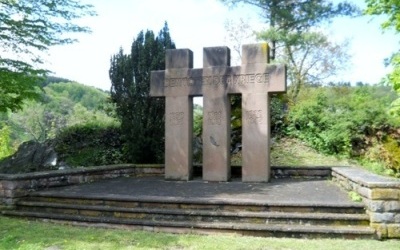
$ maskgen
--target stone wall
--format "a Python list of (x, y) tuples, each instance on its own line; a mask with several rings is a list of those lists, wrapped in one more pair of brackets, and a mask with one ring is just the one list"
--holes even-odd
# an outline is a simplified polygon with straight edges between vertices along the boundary
[(346, 190), (355, 192), (360, 195), (370, 217), (370, 226), (377, 230), (378, 235), (382, 238), (400, 238), (400, 180), (376, 175), (359, 168), (332, 168), (332, 174), (333, 180), (339, 183)]
[(88, 168), (65, 170), (52, 171), (9, 175), (11, 174), (0, 174), (0, 209), (12, 209), (18, 198), (25, 196), (32, 191), (53, 187), (71, 185), (91, 182), (109, 178), (150, 175), (162, 175), (164, 172), (164, 166), (160, 165), (144, 165), (122, 164), (121, 165), (103, 166)]
[[(125, 176), (164, 175), (164, 165), (146, 165), (122, 164), (120, 165), (102, 166), (87, 168), (30, 173), (24, 174), (0, 174), (0, 209), (12, 209), (18, 198), (26, 196), (32, 191), (54, 187), (78, 184), (86, 183), (104, 179), (108, 179)], [(272, 167), (272, 178), (330, 178), (331, 167)], [(241, 167), (237, 166), (232, 168), (235, 177), (239, 178), (241, 175)], [(194, 167), (196, 176), (201, 176), (201, 165), (195, 165)]]

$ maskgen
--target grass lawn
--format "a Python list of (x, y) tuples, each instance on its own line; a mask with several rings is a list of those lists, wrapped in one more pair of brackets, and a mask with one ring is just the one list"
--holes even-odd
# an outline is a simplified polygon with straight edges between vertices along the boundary
[(396, 249), (400, 249), (400, 241), (393, 240), (387, 241), (365, 240), (348, 240), (320, 239), (314, 240), (279, 238), (266, 238), (220, 235), (180, 235), (161, 233), (153, 233), (149, 232), (83, 227), (24, 220), (25, 219), (16, 219), (0, 216), (0, 249), (55, 250), (74, 249), (161, 249), (263, 249), (322, 249), (326, 250), (333, 249), (359, 249), (368, 250), (383, 249), (387, 250)]
[[(270, 155), (271, 166), (294, 166), (292, 167), (301, 166), (346, 166), (357, 165), (356, 161), (348, 159), (343, 159), (334, 156), (324, 155), (306, 145), (306, 144), (297, 139), (293, 138), (289, 138), (285, 137), (287, 138), (282, 138), (273, 142), (271, 148), (271, 157)], [(232, 155), (231, 163), (235, 165), (241, 165), (242, 161), (241, 156), (241, 151), (237, 154)]]

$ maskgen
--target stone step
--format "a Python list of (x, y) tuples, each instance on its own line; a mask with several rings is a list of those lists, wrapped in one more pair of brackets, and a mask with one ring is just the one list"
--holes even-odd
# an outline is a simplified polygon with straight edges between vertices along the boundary
[(195, 199), (170, 197), (148, 197), (144, 196), (140, 197), (98, 197), (94, 196), (88, 197), (76, 197), (57, 195), (43, 195), (38, 193), (23, 199), (23, 201), (65, 204), (72, 204), (96, 206), (133, 208), (164, 209), (200, 210), (223, 211), (241, 212), (241, 211), (264, 212), (287, 212), (310, 213), (330, 213), (353, 214), (365, 214), (365, 209), (363, 204), (352, 203), (350, 204), (309, 204), (287, 203), (260, 202), (246, 201), (210, 199), (203, 199), (199, 198)]
[(165, 221), (169, 220), (176, 221), (210, 221), (243, 222), (263, 224), (267, 223), (272, 224), (276, 223), (299, 224), (326, 225), (369, 225), (369, 217), (365, 214), (321, 213), (278, 212), (259, 212), (241, 211), (237, 212), (229, 211), (217, 211), (194, 209), (184, 209), (141, 208), (139, 207), (133, 208), (92, 205), (60, 204), (62, 203), (34, 202), (21, 201), (18, 204), (17, 210), (66, 214), (70, 214), (100, 217), (135, 218), (154, 220), (161, 220)]
[(78, 215), (52, 213), (23, 211), (15, 211), (10, 210), (1, 212), (8, 216), (18, 216), (43, 219), (59, 221), (67, 221), (77, 223), (88, 223), (91, 225), (96, 225), (108, 227), (113, 226), (131, 227), (137, 229), (156, 231), (180, 233), (213, 233), (218, 232), (267, 237), (283, 237), (306, 238), (325, 238), (368, 239), (376, 238), (375, 231), (367, 226), (336, 226), (314, 225), (269, 224), (264, 224), (224, 222), (172, 221), (160, 221), (141, 219), (115, 218), (111, 217), (97, 217)]

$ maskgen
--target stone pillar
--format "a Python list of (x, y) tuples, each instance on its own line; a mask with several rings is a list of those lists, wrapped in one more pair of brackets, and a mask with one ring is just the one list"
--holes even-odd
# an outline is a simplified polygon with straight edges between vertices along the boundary
[[(270, 177), (270, 163), (269, 159), (270, 149), (269, 143), (270, 137), (269, 94), (265, 92), (257, 93), (257, 89), (252, 91), (247, 91), (242, 94), (242, 181), (247, 182), (268, 182)], [(244, 45), (242, 48), (242, 70), (246, 73), (263, 72), (268, 61), (268, 45)]]
[(265, 182), (269, 181), (270, 175), (270, 148), (269, 144), (270, 136), (270, 125), (269, 104), (270, 98), (268, 94), (253, 94), (250, 93), (242, 95), (242, 181), (247, 182)]
[[(165, 137), (165, 178), (172, 180), (190, 180), (192, 177), (193, 168), (192, 159), (192, 142), (193, 134), (192, 130), (193, 124), (193, 98), (187, 95), (180, 95), (178, 87), (174, 88), (172, 83), (168, 90), (169, 94), (166, 97)], [(166, 59), (166, 65), (165, 78), (170, 79), (179, 78), (183, 76), (186, 76), (189, 68), (193, 68), (193, 52), (187, 49), (180, 49), (178, 50), (167, 50)]]
[(230, 160), (230, 136), (231, 132), (230, 125), (230, 102), (228, 94), (226, 92), (226, 87), (219, 76), (226, 75), (230, 65), (230, 51), (228, 47), (210, 47), (203, 50), (203, 137), (203, 180), (208, 181), (228, 181), (231, 175)]

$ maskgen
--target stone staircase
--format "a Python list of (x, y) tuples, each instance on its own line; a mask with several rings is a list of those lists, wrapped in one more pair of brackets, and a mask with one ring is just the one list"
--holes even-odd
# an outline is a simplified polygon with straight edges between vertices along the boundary
[(267, 237), (324, 238), (345, 238), (349, 239), (376, 238), (375, 231), (369, 227), (369, 219), (362, 204), (314, 205), (306, 204), (274, 203), (267, 203), (241, 200), (243, 201), (170, 197), (82, 197), (78, 194), (72, 195), (41, 192), (33, 192), (28, 196), (18, 201), (15, 209), (2, 211), (3, 215), (44, 219), (110, 227), (119, 227), (148, 230), (158, 232), (189, 233), (214, 233), (218, 232)]

